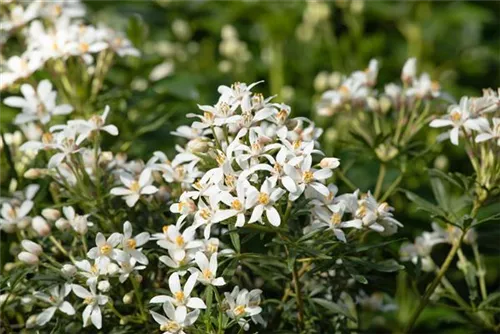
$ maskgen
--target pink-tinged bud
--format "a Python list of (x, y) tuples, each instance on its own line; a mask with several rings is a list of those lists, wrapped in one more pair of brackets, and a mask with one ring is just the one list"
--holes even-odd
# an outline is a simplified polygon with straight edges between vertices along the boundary
[(47, 208), (42, 210), (42, 216), (46, 219), (50, 221), (55, 221), (60, 218), (61, 214), (59, 210), (51, 208)]
[(18, 259), (23, 262), (30, 265), (36, 265), (39, 263), (39, 259), (37, 255), (24, 251), (23, 251), (18, 254)]
[(32, 228), (41, 236), (47, 236), (50, 234), (51, 230), (50, 226), (43, 217), (39, 216), (37, 216), (32, 219)]
[(413, 81), (416, 75), (416, 58), (409, 58), (405, 63), (402, 70), (401, 77), (402, 81), (407, 84), (411, 84)]
[(22, 246), (26, 251), (38, 256), (42, 254), (43, 252), (43, 248), (38, 244), (30, 240), (23, 240), (21, 243)]
[(55, 223), (56, 228), (61, 231), (63, 231), (69, 229), (71, 226), (68, 220), (67, 220), (63, 218), (59, 218)]
[(37, 179), (41, 177), (42, 173), (40, 169), (34, 168), (32, 168), (28, 170), (24, 173), (24, 178), (29, 179)]
[(332, 169), (337, 168), (340, 164), (340, 163), (339, 159), (335, 158), (323, 158), (320, 163), (320, 167), (323, 168), (327, 168)]

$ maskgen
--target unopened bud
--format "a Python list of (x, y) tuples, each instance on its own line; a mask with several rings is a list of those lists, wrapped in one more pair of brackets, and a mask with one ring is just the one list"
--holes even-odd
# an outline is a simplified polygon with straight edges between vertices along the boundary
[(140, 283), (142, 282), (143, 278), (143, 276), (139, 274), (136, 274), (135, 276), (135, 280)]
[(69, 229), (71, 226), (67, 219), (61, 218), (55, 222), (55, 224), (56, 228), (61, 231), (63, 231)]
[(26, 324), (26, 328), (34, 328), (36, 326), (36, 322), (38, 315), (32, 315), (27, 319)]
[(42, 172), (40, 169), (36, 168), (32, 168), (28, 170), (24, 173), (24, 178), (29, 179), (37, 179), (41, 177), (42, 173)]
[(120, 319), (120, 325), (126, 325), (128, 322), (129, 321), (125, 318), (121, 318), (123, 319)]
[(37, 216), (32, 219), (32, 228), (41, 236), (46, 236), (50, 234), (51, 230), (50, 225), (47, 223), (45, 219), (40, 216)]
[(26, 217), (22, 219), (16, 224), (16, 225), (19, 230), (23, 230), (27, 228), (30, 224), (31, 223), (31, 219), (30, 217)]
[(374, 112), (378, 112), (380, 109), (379, 101), (375, 98), (373, 97), (367, 97), (366, 103), (367, 102), (368, 109)]
[(75, 266), (70, 264), (66, 264), (62, 267), (61, 271), (64, 276), (68, 277), (72, 277), (76, 274), (77, 270)]
[(131, 304), (133, 300), (133, 293), (132, 291), (128, 293), (123, 296), (122, 300), (124, 304)]
[(208, 142), (199, 138), (195, 138), (195, 139), (190, 140), (187, 145), (189, 151), (196, 153), (203, 153), (207, 151), (209, 147), (209, 146)]
[(0, 296), (0, 306), (1, 306), (5, 303), (7, 303), (7, 304), (14, 299), (14, 295), (10, 293), (5, 293), (1, 295)]
[(339, 159), (335, 158), (323, 158), (320, 163), (320, 167), (323, 168), (333, 169), (337, 168), (340, 164)]
[(38, 256), (42, 254), (43, 252), (43, 251), (42, 247), (38, 244), (30, 240), (23, 240), (21, 243), (22, 246), (26, 251)]
[(39, 263), (39, 259), (37, 255), (24, 251), (23, 251), (18, 254), (18, 259), (23, 262), (30, 265), (36, 265)]
[(12, 262), (9, 262), (4, 265), (4, 270), (5, 272), (9, 272), (10, 271), (16, 267), (16, 264)]
[(50, 221), (55, 221), (59, 219), (61, 215), (60, 211), (56, 209), (51, 208), (47, 208), (42, 210), (42, 216), (45, 218)]
[(390, 98), (386, 96), (382, 96), (379, 100), (378, 102), (379, 108), (382, 114), (387, 114), (387, 113), (390, 109), (392, 105), (391, 99)]
[(98, 290), (105, 292), (109, 291), (111, 286), (110, 285), (109, 281), (105, 280), (98, 282)]

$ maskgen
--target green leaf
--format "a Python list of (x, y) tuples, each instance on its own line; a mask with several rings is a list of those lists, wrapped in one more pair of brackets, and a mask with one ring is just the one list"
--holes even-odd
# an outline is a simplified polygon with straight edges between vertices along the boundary
[(233, 225), (231, 223), (229, 227), (230, 228), (230, 232), (229, 233), (232, 244), (237, 253), (240, 253), (240, 238), (238, 233), (237, 230), (235, 230)]
[(137, 15), (133, 15), (129, 20), (126, 32), (129, 39), (136, 47), (140, 47), (146, 39), (148, 34), (148, 28), (141, 16)]
[(430, 213), (441, 216), (446, 217), (447, 215), (445, 211), (434, 204), (426, 200), (419, 196), (414, 193), (407, 190), (403, 190), (405, 193), (408, 199), (413, 202), (421, 209)]
[(357, 320), (344, 308), (338, 304), (334, 302), (319, 298), (311, 298), (312, 301), (332, 312), (336, 314), (341, 314), (353, 321)]

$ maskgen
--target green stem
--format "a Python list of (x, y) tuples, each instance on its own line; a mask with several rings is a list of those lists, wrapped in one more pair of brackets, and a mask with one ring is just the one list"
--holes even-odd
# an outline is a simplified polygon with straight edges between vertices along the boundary
[(452, 262), (462, 243), (465, 233), (462, 233), (461, 237), (454, 243), (447, 256), (437, 275), (429, 287), (426, 291), (419, 304), (417, 308), (413, 313), (403, 333), (410, 333), (414, 326), (421, 313), (428, 303), (431, 296), (436, 288), (440, 283), (442, 278), (445, 274)]
[(401, 173), (391, 184), (389, 187), (380, 199), (380, 202), (384, 202), (389, 196), (391, 196), (394, 191), (403, 179), (403, 173)]
[(375, 198), (379, 198), (386, 172), (386, 166), (383, 162), (380, 166), (379, 173), (377, 179), (374, 195)]
[(349, 180), (345, 174), (343, 173), (341, 169), (337, 169), (336, 171), (339, 178), (349, 187), (351, 191), (354, 191), (358, 189), (358, 188), (353, 182)]
[(139, 282), (138, 282), (133, 274), (131, 274), (130, 277), (134, 290), (134, 292), (139, 309), (142, 318), (146, 323), (147, 319), (147, 314), (146, 314), (142, 300), (142, 295), (141, 297)]
[(475, 259), (477, 266), (477, 275), (479, 279), (480, 289), (482, 299), (485, 300), (488, 298), (487, 293), (485, 279), (486, 270), (484, 267), (484, 263), (483, 263), (481, 255), (480, 255), (477, 243), (474, 243), (472, 246)]
[(57, 241), (53, 235), (50, 235), (49, 238), (51, 241), (61, 252), (63, 254), (67, 257), (69, 257), (69, 255), (68, 253), (61, 244)]

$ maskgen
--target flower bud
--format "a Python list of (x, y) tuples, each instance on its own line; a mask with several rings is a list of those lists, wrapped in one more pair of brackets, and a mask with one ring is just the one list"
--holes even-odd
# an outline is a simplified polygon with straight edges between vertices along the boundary
[(194, 153), (203, 153), (207, 151), (209, 147), (209, 146), (208, 142), (199, 138), (195, 138), (195, 139), (190, 140), (187, 145), (189, 151), (193, 152)]
[(477, 239), (477, 234), (476, 230), (471, 228), (466, 233), (464, 237), (464, 242), (467, 244), (472, 245), (476, 243)]
[(23, 251), (18, 254), (18, 259), (23, 262), (30, 265), (36, 265), (39, 263), (39, 259), (37, 255), (24, 251)]
[(413, 81), (416, 75), (416, 58), (409, 58), (405, 63), (402, 70), (401, 77), (402, 81), (406, 84), (411, 84)]
[(136, 274), (135, 276), (135, 280), (140, 283), (142, 282), (143, 278), (143, 276), (139, 274)]
[(46, 219), (50, 221), (55, 221), (59, 219), (61, 215), (60, 211), (56, 209), (51, 208), (47, 208), (42, 210), (42, 216)]
[(75, 266), (70, 264), (66, 264), (62, 267), (61, 271), (64, 276), (68, 277), (72, 277), (76, 274), (77, 270)]
[(16, 264), (12, 262), (7, 262), (9, 263), (5, 263), (4, 268), (5, 273), (10, 271), (16, 267)]
[(87, 218), (84, 216), (76, 216), (71, 225), (75, 231), (79, 234), (83, 235), (87, 233), (88, 229), (88, 225)]
[(367, 97), (366, 101), (369, 109), (370, 110), (374, 112), (378, 112), (380, 109), (379, 101), (376, 98), (372, 97)]
[(380, 110), (382, 114), (387, 114), (387, 113), (390, 109), (392, 105), (391, 99), (385, 96), (383, 96), (379, 99), (378, 103)]
[(126, 325), (128, 322), (129, 321), (125, 318), (121, 318), (123, 319), (120, 319), (120, 325)]
[(1, 295), (0, 296), (0, 306), (7, 302), (7, 303), (13, 300), (14, 299), (14, 295), (10, 293), (5, 293)]
[(319, 164), (321, 168), (326, 168), (333, 169), (337, 168), (340, 164), (339, 159), (335, 158), (323, 158)]
[(69, 229), (71, 226), (67, 219), (61, 218), (55, 222), (55, 224), (56, 228), (61, 231), (63, 231)]
[(43, 252), (43, 251), (42, 247), (38, 244), (30, 240), (24, 240), (21, 242), (22, 246), (26, 251), (38, 256), (42, 254)]
[(133, 300), (133, 293), (132, 291), (128, 293), (123, 296), (122, 300), (124, 304), (131, 304)]
[(105, 280), (98, 282), (98, 290), (105, 292), (109, 291), (111, 286), (110, 285), (109, 281)]
[(40, 169), (36, 168), (32, 168), (28, 170), (23, 174), (24, 178), (29, 179), (38, 179), (42, 175), (42, 171)]
[(50, 225), (47, 223), (45, 219), (40, 216), (37, 216), (32, 219), (32, 228), (41, 236), (46, 236), (50, 234), (51, 230)]
[(27, 319), (25, 327), (26, 326), (27, 329), (34, 328), (36, 326), (36, 322), (38, 315), (32, 315)]

